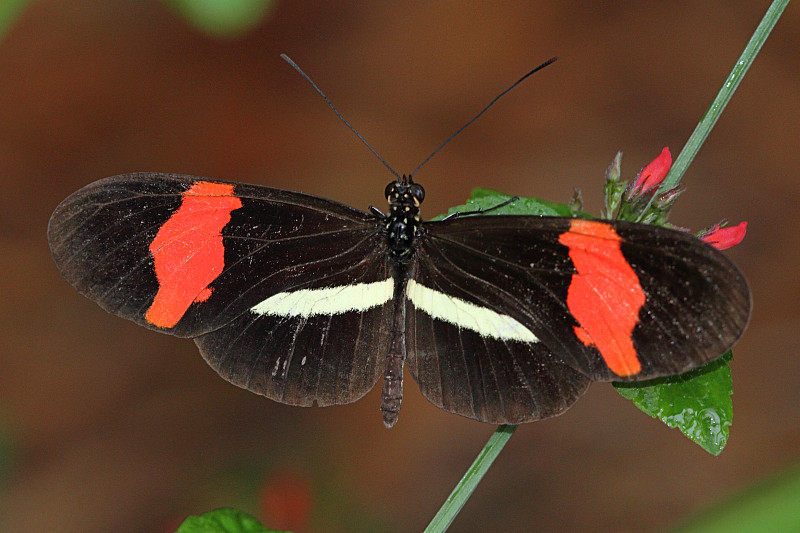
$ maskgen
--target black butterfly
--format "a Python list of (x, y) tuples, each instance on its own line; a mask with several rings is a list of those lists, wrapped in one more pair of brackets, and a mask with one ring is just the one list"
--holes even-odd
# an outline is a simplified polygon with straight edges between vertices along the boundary
[(383, 375), (382, 416), (387, 427), (396, 422), (402, 396), (402, 371), (405, 363), (429, 400), (447, 411), (491, 423), (520, 423), (556, 415), (572, 405), (592, 381), (639, 380), (682, 372), (717, 358), (740, 338), (751, 311), (749, 291), (743, 276), (723, 254), (693, 236), (661, 227), (624, 222), (529, 216), (473, 216), (426, 223), (418, 217), (425, 190), (405, 176), (387, 186), (390, 213), (362, 212), (333, 201), (280, 189), (167, 174), (144, 173), (113, 177), (90, 184), (65, 200), (51, 216), (48, 235), (54, 260), (67, 281), (106, 310), (150, 328), (195, 340), (208, 363), (230, 382), (289, 405), (324, 405), (351, 403), (369, 392)]
[(68, 282), (106, 310), (157, 331), (194, 339), (207, 362), (228, 381), (283, 403), (302, 406), (343, 404), (359, 400), (383, 377), (382, 413), (386, 427), (396, 423), (401, 403), (403, 369), (406, 364), (426, 397), (442, 409), (484, 422), (517, 423), (558, 415), (578, 399), (592, 381), (640, 380), (680, 373), (719, 357), (741, 337), (750, 313), (750, 292), (741, 272), (720, 252), (693, 236), (661, 227), (624, 222), (529, 216), (461, 216), (433, 222), (422, 221), (418, 212), (425, 190), (410, 177), (402, 176), (385, 187), (390, 212), (360, 211), (330, 200), (281, 189), (172, 174), (142, 173), (111, 177), (86, 186), (61, 203), (51, 217), (47, 235), (55, 263)]

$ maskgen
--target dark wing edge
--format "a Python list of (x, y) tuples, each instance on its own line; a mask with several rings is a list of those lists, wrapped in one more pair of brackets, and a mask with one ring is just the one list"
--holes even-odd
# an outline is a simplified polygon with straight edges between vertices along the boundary
[(725, 254), (692, 235), (671, 229), (624, 222), (615, 224), (618, 234), (623, 237), (622, 252), (636, 272), (648, 298), (639, 315), (639, 322), (633, 333), (633, 340), (642, 361), (642, 373), (628, 378), (610, 377), (615, 381), (632, 381), (682, 373), (717, 359), (733, 347), (743, 335), (751, 317), (752, 299), (750, 288), (742, 272)]

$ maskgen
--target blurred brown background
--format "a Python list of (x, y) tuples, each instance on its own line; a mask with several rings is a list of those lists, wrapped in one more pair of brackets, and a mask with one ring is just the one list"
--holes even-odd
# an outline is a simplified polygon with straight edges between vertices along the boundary
[[(442, 2), (281, 2), (261, 25), (239, 39), (219, 40), (200, 33), (158, 1), (41, 0), (24, 12), (0, 43), (0, 332), (0, 434), (13, 453), (0, 485), (0, 532), (164, 532), (176, 526), (184, 516), (232, 505), (263, 516), (264, 492), (294, 484), (312, 500), (311, 531), (420, 531), (427, 523), (495, 428), (444, 413), (423, 400), (409, 376), (400, 421), (392, 431), (382, 428), (378, 390), (354, 405), (323, 409), (288, 408), (230, 386), (205, 365), (192, 342), (159, 335), (107, 314), (66, 285), (50, 261), (45, 235), (49, 214), (65, 196), (94, 179), (125, 172), (159, 170), (247, 181), (309, 192), (359, 207), (382, 206), (387, 172), (278, 54), (286, 52), (310, 74), (351, 122), (398, 172), (409, 172), (443, 140), (527, 69), (556, 54), (560, 60), (506, 97), (437, 156), (417, 176), (429, 192), (423, 214), (429, 217), (461, 202), (476, 185), (563, 202), (580, 186), (590, 211), (600, 210), (603, 171), (617, 150), (624, 150), (623, 175), (629, 179), (667, 144), (676, 155), (715, 94), (766, 9), (769, 2)], [(717, 459), (632, 407), (607, 385), (597, 385), (565, 416), (521, 427), (455, 523), (451, 531), (661, 531), (797, 461), (800, 450), (800, 297), (797, 217), (800, 122), (800, 12), (791, 4), (684, 180), (690, 191), (679, 202), (672, 220), (698, 230), (723, 218), (751, 223), (745, 243), (728, 252), (751, 280), (755, 307), (749, 331), (737, 347), (733, 364), (735, 418), (729, 447)]]

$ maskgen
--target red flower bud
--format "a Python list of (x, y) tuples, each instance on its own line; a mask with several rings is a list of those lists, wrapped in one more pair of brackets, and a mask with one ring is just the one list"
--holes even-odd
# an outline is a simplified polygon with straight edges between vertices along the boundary
[(659, 186), (666, 176), (672, 164), (672, 159), (668, 147), (665, 147), (659, 155), (653, 161), (643, 168), (635, 180), (632, 187), (632, 191), (639, 191), (643, 193)]
[(740, 243), (746, 235), (747, 223), (746, 221), (734, 226), (726, 227), (722, 227), (718, 224), (705, 233), (699, 236), (701, 239), (719, 250), (727, 249)]

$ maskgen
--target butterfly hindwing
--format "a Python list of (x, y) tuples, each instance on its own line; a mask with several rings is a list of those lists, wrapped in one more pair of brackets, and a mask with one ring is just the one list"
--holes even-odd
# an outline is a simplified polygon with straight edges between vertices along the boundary
[(371, 390), (383, 372), (386, 348), (391, 334), (393, 282), (378, 247), (373, 247), (373, 253), (364, 255), (358, 249), (342, 252), (347, 267), (334, 274), (294, 288), (291, 292), (272, 296), (221, 328), (195, 338), (202, 355), (219, 374), (232, 383), (285, 404), (309, 406), (315, 403), (321, 406), (353, 402)]
[[(427, 233), (421, 240), (416, 267), (409, 282), (408, 364), (425, 397), (446, 410), (480, 420), (495, 423), (519, 423), (553, 416), (565, 410), (585, 392), (590, 380), (581, 370), (575, 358), (562, 356), (578, 351), (580, 343), (563, 335), (563, 327), (570, 320), (564, 302), (572, 266), (555, 238), (565, 227), (564, 219), (504, 217), (470, 217), (426, 224)], [(542, 223), (535, 232), (518, 224), (528, 219)]]
[(430, 401), (444, 410), (483, 422), (515, 424), (555, 416), (568, 408), (584, 393), (590, 382), (587, 377), (554, 355), (543, 343), (518, 341), (487, 336), (468, 328), (459, 328), (445, 321), (439, 320), (412, 305), (407, 321), (409, 350), (407, 363), (424, 396)]

